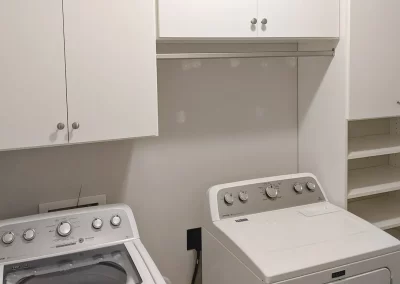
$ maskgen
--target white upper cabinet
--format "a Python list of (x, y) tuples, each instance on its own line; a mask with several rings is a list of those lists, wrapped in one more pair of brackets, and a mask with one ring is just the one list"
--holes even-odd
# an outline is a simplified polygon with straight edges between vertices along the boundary
[(339, 0), (158, 0), (158, 20), (159, 38), (179, 39), (192, 38), (269, 38), (339, 38)]
[(1, 38), (0, 51), (0, 150), (28, 148), (55, 145), (90, 142), (158, 135), (157, 83), (156, 62), (156, 8), (153, 0), (130, 0), (0, 0), (0, 34)]
[[(0, 0), (0, 34), (1, 38), (0, 51), (0, 150), (54, 145), (68, 143), (66, 94), (65, 77), (64, 52), (62, 6), (62, 0)], [(64, 129), (58, 130), (56, 126), (60, 123), (64, 125)]]
[(259, 37), (288, 38), (335, 38), (339, 37), (339, 1), (335, 0), (258, 0), (258, 18), (261, 24), (258, 33)]
[(258, 0), (158, 0), (158, 6), (159, 16), (158, 20), (159, 30), (159, 36), (165, 38), (219, 38), (256, 37), (258, 24), (257, 15), (257, 8)]
[(147, 0), (66, 0), (64, 4), (66, 63), (68, 111), (70, 130), (70, 143), (77, 143), (128, 138), (154, 135), (158, 135), (157, 95), (155, 5), (153, 1)]
[(350, 70), (349, 113), (349, 119), (359, 119), (385, 117), (400, 116), (400, 73), (399, 53), (400, 47), (400, 40), (396, 33), (397, 30), (400, 25), (400, 18), (398, 13), (400, 10), (400, 0), (387, 0), (383, 1), (373, 0), (351, 0), (350, 31), (350, 62), (349, 66)]

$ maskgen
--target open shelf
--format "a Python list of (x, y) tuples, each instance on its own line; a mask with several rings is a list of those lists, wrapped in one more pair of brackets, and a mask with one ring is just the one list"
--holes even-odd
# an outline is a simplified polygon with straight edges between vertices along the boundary
[(387, 134), (385, 135), (375, 135), (360, 137), (353, 138), (349, 139), (349, 150), (348, 159), (354, 159), (368, 157), (398, 153), (400, 152), (400, 135), (393, 135)]
[(400, 197), (396, 192), (378, 196), (374, 198), (370, 198), (349, 203), (348, 210), (358, 216), (372, 223), (376, 226), (384, 230), (395, 228), (400, 226)]
[(349, 171), (348, 180), (348, 199), (352, 199), (367, 196), (383, 193), (400, 190), (400, 168), (387, 165), (383, 166), (373, 167), (368, 168), (351, 170)]

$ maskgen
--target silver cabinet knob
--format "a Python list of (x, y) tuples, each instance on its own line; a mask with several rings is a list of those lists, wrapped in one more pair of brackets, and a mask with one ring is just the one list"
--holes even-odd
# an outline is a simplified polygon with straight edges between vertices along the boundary
[(65, 128), (65, 124), (63, 123), (58, 123), (57, 126), (58, 131), (59, 130), (63, 130)]
[(79, 129), (80, 125), (78, 122), (75, 122), (72, 124), (72, 128), (76, 130), (77, 129)]
[(257, 24), (257, 19), (255, 18), (254, 17), (251, 21), (252, 26), (253, 25)]
[(268, 23), (268, 20), (265, 18), (263, 18), (261, 22), (264, 26), (265, 25)]

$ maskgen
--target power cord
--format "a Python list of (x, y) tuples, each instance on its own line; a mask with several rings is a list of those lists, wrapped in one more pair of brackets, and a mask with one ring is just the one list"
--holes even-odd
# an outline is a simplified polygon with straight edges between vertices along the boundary
[(194, 270), (192, 278), (191, 284), (195, 284), (195, 282), (197, 278), (198, 270), (199, 269), (200, 259), (201, 251), (197, 250), (196, 251), (196, 261)]
[(78, 196), (77, 203), (75, 207), (76, 208), (80, 207), (79, 206), (80, 199), (82, 190), (82, 184), (81, 184)]

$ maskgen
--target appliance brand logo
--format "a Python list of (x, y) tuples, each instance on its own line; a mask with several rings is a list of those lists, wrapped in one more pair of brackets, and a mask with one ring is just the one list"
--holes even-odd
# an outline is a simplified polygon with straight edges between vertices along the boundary
[(250, 221), (246, 218), (241, 218), (243, 219), (238, 219), (234, 221), (238, 223)]
[(14, 271), (24, 269), (28, 269), (29, 267), (29, 265), (27, 264), (21, 264), (23, 265), (18, 265), (12, 266), (11, 270), (12, 269)]
[(333, 273), (332, 274), (332, 279), (334, 279), (342, 277), (346, 275), (346, 271), (344, 270), (340, 271), (337, 272)]

